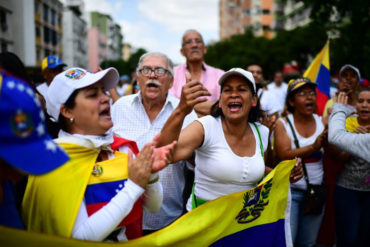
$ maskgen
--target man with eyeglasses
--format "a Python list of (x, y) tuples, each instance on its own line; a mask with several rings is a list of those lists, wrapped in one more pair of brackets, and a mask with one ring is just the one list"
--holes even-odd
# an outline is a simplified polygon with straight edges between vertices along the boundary
[[(136, 141), (140, 150), (149, 140), (151, 140), (158, 134), (173, 111), (177, 106), (180, 100), (168, 94), (168, 90), (172, 86), (173, 80), (173, 65), (170, 59), (162, 53), (153, 52), (142, 55), (137, 66), (137, 80), (140, 90), (137, 94), (123, 96), (114, 103), (112, 108), (113, 132), (117, 135)], [(185, 183), (184, 172), (185, 162), (181, 161), (170, 165), (159, 172), (159, 176), (163, 189), (163, 202), (159, 211), (154, 214), (144, 211), (143, 220), (143, 225), (144, 235), (160, 229), (168, 225), (182, 215), (183, 209), (183, 201), (182, 196)], [(197, 118), (194, 111), (185, 118), (183, 128)]]
[(180, 98), (182, 88), (186, 82), (185, 72), (189, 72), (191, 75), (191, 79), (200, 81), (203, 85), (210, 92), (211, 96), (207, 97), (208, 101), (206, 102), (197, 104), (194, 108), (199, 117), (201, 116), (208, 115), (210, 111), (210, 107), (219, 99), (220, 93), (220, 87), (217, 80), (223, 75), (224, 71), (208, 65), (204, 62), (204, 56), (207, 52), (207, 48), (200, 33), (195, 30), (187, 30), (182, 37), (182, 46), (180, 52), (186, 59), (186, 63), (175, 67), (174, 70), (174, 82), (170, 92), (174, 97)]

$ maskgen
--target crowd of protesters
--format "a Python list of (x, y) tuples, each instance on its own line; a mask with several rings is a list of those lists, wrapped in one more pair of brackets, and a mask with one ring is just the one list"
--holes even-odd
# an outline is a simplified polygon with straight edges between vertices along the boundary
[[(361, 74), (356, 66), (348, 64), (341, 66), (336, 91), (326, 105), (323, 116), (318, 116), (316, 102), (317, 82), (298, 76), (285, 83), (283, 74), (280, 70), (271, 75), (274, 80), (266, 85), (262, 66), (254, 61), (225, 72), (204, 63), (204, 56), (207, 50), (201, 35), (197, 30), (187, 30), (182, 37), (181, 54), (187, 59), (184, 64), (175, 66), (165, 54), (157, 52), (146, 53), (141, 57), (134, 74), (119, 76), (117, 69), (109, 68), (92, 73), (82, 68), (70, 67), (53, 55), (43, 59), (41, 70), (45, 81), (35, 85), (29, 79), (22, 61), (13, 52), (0, 53), (0, 113), (1, 117), (0, 168), (0, 225), (54, 234), (74, 238), (98, 241), (125, 241), (160, 230), (173, 222), (183, 214), (209, 201), (224, 195), (252, 188), (282, 160), (298, 159), (290, 175), (291, 206), (290, 211), (290, 230), (294, 246), (314, 246), (324, 238), (327, 246), (367, 246), (370, 240), (370, 89), (361, 85)], [(326, 184), (329, 189), (326, 205), (316, 214), (307, 214), (305, 196), (309, 184), (316, 185)], [(320, 232), (330, 232), (323, 238)]]

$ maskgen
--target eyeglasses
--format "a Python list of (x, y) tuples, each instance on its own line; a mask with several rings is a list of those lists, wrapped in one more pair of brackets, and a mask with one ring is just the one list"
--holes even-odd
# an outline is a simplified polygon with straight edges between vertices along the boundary
[(193, 42), (197, 45), (202, 44), (203, 44), (203, 40), (201, 39), (196, 39), (192, 40), (190, 39), (188, 40), (187, 40), (183, 42), (183, 46), (191, 45)]
[(164, 76), (167, 71), (168, 73), (168, 70), (164, 68), (160, 67), (154, 69), (148, 68), (150, 67), (145, 67), (139, 70), (139, 72), (144, 76), (150, 76), (153, 71), (155, 75), (159, 77)]
[(302, 92), (298, 92), (297, 95), (301, 97), (310, 96), (316, 96), (316, 92), (314, 91), (300, 91)]

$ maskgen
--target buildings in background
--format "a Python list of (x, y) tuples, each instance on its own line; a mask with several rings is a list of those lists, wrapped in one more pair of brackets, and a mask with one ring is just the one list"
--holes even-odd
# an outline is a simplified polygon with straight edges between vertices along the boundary
[(122, 45), (123, 37), (121, 33), (121, 27), (108, 15), (95, 12), (86, 13), (84, 10), (84, 4), (83, 0), (64, 0), (63, 3), (58, 0), (0, 0), (0, 52), (9, 51), (13, 52), (18, 55), (25, 65), (29, 68), (32, 78), (37, 81), (41, 80), (40, 76), (35, 75), (40, 71), (41, 63), (44, 57), (51, 55), (58, 56), (69, 66), (78, 66), (87, 68), (93, 71), (98, 69), (102, 61), (107, 60), (116, 60), (122, 58)]
[(84, 11), (84, 4), (82, 0), (66, 0), (63, 12), (63, 50), (63, 54), (62, 58), (63, 62), (69, 66), (74, 66), (86, 68), (88, 64), (88, 52), (87, 39), (88, 29), (86, 21), (82, 18), (82, 14)]
[(105, 60), (116, 60), (122, 58), (122, 43), (123, 37), (121, 33), (121, 29), (119, 25), (115, 23), (109, 15), (104, 14), (97, 12), (88, 12), (86, 19), (87, 19), (89, 28), (88, 35), (89, 52), (88, 56), (89, 60), (89, 70), (95, 71), (99, 68), (101, 63)]
[(0, 3), (1, 14), (0, 12), (1, 28), (0, 35), (1, 51), (10, 51), (15, 53), (19, 56), (26, 66), (31, 67), (41, 66), (41, 62), (44, 57), (50, 55), (63, 56), (62, 38), (63, 34), (62, 21), (62, 17), (63, 5), (57, 0), (15, 0), (11, 1), (1, 0)]
[(273, 38), (276, 31), (281, 30), (290, 30), (302, 25), (306, 24), (310, 21), (309, 17), (310, 9), (305, 8), (301, 2), (298, 3), (293, 0), (280, 1), (282, 0), (220, 0), (219, 4), (220, 26), (220, 38), (223, 39), (229, 38), (233, 35), (242, 34), (249, 30), (253, 32), (255, 36), (263, 36), (267, 38)]

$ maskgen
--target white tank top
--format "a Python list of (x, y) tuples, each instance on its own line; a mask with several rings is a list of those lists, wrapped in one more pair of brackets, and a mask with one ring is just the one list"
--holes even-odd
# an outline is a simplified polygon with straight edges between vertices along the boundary
[[(204, 200), (211, 200), (229, 194), (252, 188), (260, 181), (264, 174), (265, 166), (261, 149), (258, 133), (254, 125), (249, 123), (254, 135), (256, 142), (254, 155), (250, 157), (241, 157), (235, 154), (229, 146), (225, 138), (222, 126), (221, 117), (215, 118), (211, 116), (206, 116), (197, 120), (203, 125), (204, 131), (204, 140), (202, 146), (197, 149), (195, 160), (196, 164), (195, 169), (195, 186), (194, 191), (196, 196)], [(256, 122), (261, 135), (263, 150), (266, 150), (268, 142), (268, 128)]]
[[(305, 162), (309, 180), (310, 184), (321, 184), (323, 179), (323, 167), (322, 162), (323, 150), (318, 151), (303, 159)], [(322, 123), (321, 119), (317, 114), (313, 114), (315, 121), (316, 125), (316, 129), (313, 135), (307, 138), (303, 137), (297, 132), (294, 122), (293, 115), (289, 113), (288, 117), (292, 124), (298, 140), (300, 147), (308, 146), (314, 143), (317, 137), (321, 134), (324, 129), (324, 125)], [(294, 137), (291, 130), (289, 124), (282, 119), (278, 119), (283, 123), (287, 133), (291, 141), (291, 148), (296, 150), (296, 146), (294, 142)], [(295, 183), (291, 184), (291, 188), (306, 190), (307, 186), (303, 176), (300, 180)]]

